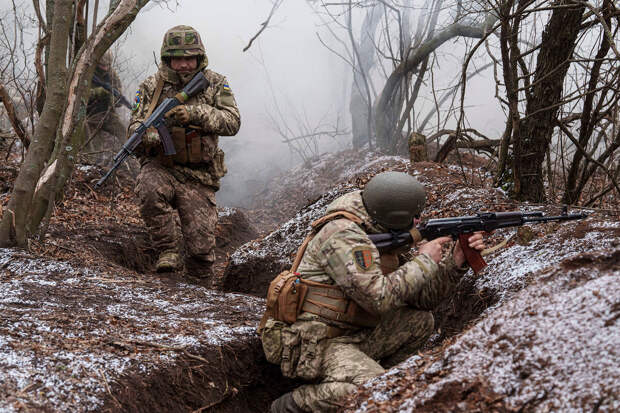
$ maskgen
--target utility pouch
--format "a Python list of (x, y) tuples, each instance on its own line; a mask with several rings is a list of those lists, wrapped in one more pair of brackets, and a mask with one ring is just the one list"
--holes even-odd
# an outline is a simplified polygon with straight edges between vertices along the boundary
[(188, 150), (188, 157), (189, 163), (194, 164), (200, 163), (202, 160), (202, 150), (201, 139), (197, 131), (193, 130), (186, 134), (186, 143)]
[(279, 274), (270, 284), (267, 295), (267, 309), (259, 326), (259, 333), (266, 324), (270, 318), (290, 324), (295, 322), (301, 310), (307, 291), (307, 286), (303, 283), (299, 274), (286, 270)]
[(283, 342), (282, 341), (282, 331), (286, 324), (280, 321), (269, 319), (263, 328), (261, 334), (261, 339), (263, 348), (267, 361), (276, 365), (280, 365), (282, 361)]
[(225, 163), (225, 155), (224, 151), (219, 148), (218, 147), (214, 154), (213, 159), (213, 164), (214, 174), (217, 179), (222, 178), (227, 173), (227, 169)]
[(321, 366), (323, 359), (323, 354), (326, 344), (326, 339), (330, 337), (329, 328), (326, 324), (316, 321), (306, 321), (294, 326), (299, 332), (300, 340), (301, 341), (300, 354), (295, 373), (297, 377), (306, 380), (313, 380), (319, 377), (321, 373)]
[(299, 360), (301, 347), (300, 344), (300, 332), (290, 327), (284, 327), (281, 331), (282, 348), (281, 357), (281, 362), (280, 364), (282, 373), (285, 377), (294, 378), (296, 377), (296, 368)]
[(286, 279), (280, 292), (276, 308), (276, 319), (292, 325), (297, 321), (297, 317), (300, 313), (307, 291), (307, 286), (303, 284), (300, 275), (297, 273), (291, 273), (285, 276)]
[(176, 152), (176, 153), (173, 157), (174, 162), (180, 164), (188, 164), (188, 155), (186, 145), (186, 137), (185, 128), (174, 126), (176, 127), (172, 127), (170, 131)]

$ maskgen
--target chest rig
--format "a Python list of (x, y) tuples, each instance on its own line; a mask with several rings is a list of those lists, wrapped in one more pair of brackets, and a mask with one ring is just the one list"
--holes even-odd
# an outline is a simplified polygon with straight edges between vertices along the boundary
[[(306, 312), (317, 315), (326, 319), (343, 323), (362, 328), (375, 327), (379, 321), (378, 317), (369, 313), (361, 307), (353, 300), (347, 297), (338, 285), (321, 283), (304, 279), (297, 271), (308, 244), (326, 223), (336, 219), (345, 218), (361, 226), (363, 220), (348, 211), (336, 211), (318, 219), (311, 224), (312, 232), (307, 236), (298, 250), (291, 269), (281, 272), (270, 284), (267, 296), (267, 307), (259, 325), (259, 334), (269, 318), (291, 324), (295, 322), (299, 314)], [(380, 254), (381, 271), (385, 276), (399, 267), (398, 253)]]
[[(205, 162), (205, 154), (208, 143), (203, 141), (207, 137), (201, 137), (198, 126), (190, 125), (188, 128), (175, 126), (170, 128), (170, 132), (176, 153), (175, 155), (170, 156), (166, 156), (160, 153), (159, 155), (161, 163), (167, 166), (171, 166), (174, 164), (184, 165), (199, 164)], [(156, 86), (150, 105), (145, 118), (149, 117), (153, 111), (158, 105), (164, 86), (164, 77), (158, 74)], [(215, 145), (217, 148), (217, 141)]]

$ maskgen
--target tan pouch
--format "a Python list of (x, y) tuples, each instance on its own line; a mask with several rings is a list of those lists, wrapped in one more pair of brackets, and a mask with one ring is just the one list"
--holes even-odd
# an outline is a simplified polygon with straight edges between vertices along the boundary
[(261, 333), (265, 324), (270, 318), (290, 324), (295, 322), (303, 304), (304, 299), (307, 292), (307, 286), (301, 282), (299, 274), (286, 270), (281, 273), (271, 281), (267, 295), (267, 309), (263, 317), (259, 326), (259, 333)]
[(213, 167), (215, 176), (219, 179), (226, 175), (227, 169), (225, 163), (225, 153), (218, 147), (213, 157)]
[(297, 320), (297, 316), (300, 314), (304, 299), (307, 293), (307, 286), (301, 282), (301, 279), (297, 273), (290, 273), (286, 279), (278, 297), (275, 314), (275, 318), (289, 324), (294, 324)]
[(186, 146), (186, 142), (185, 129), (181, 127), (172, 127), (170, 131), (174, 145), (176, 153), (173, 157), (174, 162), (180, 164), (188, 164), (188, 155)]

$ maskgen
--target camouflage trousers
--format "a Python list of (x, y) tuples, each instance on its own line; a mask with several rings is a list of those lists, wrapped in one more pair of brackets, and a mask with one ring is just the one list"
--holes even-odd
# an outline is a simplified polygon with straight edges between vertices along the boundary
[(379, 361), (386, 365), (394, 365), (404, 360), (421, 348), (433, 332), (434, 320), (431, 312), (419, 311), (405, 306), (385, 316), (373, 330), (362, 332), (355, 336), (346, 336), (327, 339), (319, 374), (320, 383), (303, 385), (293, 390), (293, 399), (301, 409), (311, 412), (330, 412), (339, 410), (343, 398), (356, 391), (357, 387), (371, 378), (381, 374), (385, 371)]
[(218, 218), (215, 194), (213, 189), (198, 182), (193, 181), (179, 182), (170, 171), (155, 160), (147, 160), (142, 166), (137, 179), (136, 192), (139, 198), (141, 215), (151, 235), (155, 248), (160, 251), (171, 251), (180, 252), (181, 241), (178, 235), (176, 214), (178, 213), (181, 231), (187, 253), (192, 260), (198, 264), (203, 264), (208, 271), (215, 260), (215, 232)]

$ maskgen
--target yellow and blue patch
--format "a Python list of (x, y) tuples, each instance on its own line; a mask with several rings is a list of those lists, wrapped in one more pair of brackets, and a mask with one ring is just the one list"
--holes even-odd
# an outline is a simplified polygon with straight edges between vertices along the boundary
[(232, 91), (230, 87), (227, 83), (223, 84), (222, 87), (223, 91), (231, 93)]
[(132, 109), (134, 112), (138, 110), (139, 109), (142, 98), (141, 99), (141, 94), (140, 90), (138, 90), (135, 95), (134, 102), (132, 108)]

